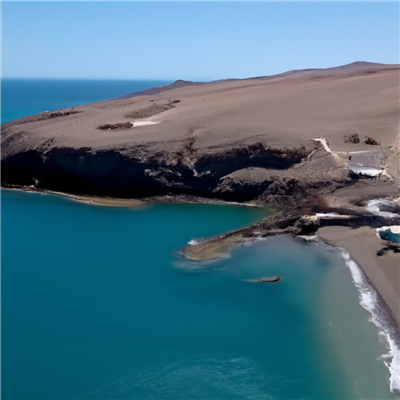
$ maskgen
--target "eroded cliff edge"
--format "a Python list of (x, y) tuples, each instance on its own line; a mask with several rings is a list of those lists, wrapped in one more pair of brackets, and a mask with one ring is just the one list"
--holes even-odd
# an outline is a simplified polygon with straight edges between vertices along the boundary
[[(361, 204), (370, 199), (388, 196), (399, 197), (399, 66), (358, 62), (337, 68), (292, 71), (272, 77), (219, 81), (203, 84), (178, 81), (174, 84), (125, 96), (121, 98), (63, 110), (52, 111), (23, 118), (2, 125), (2, 186), (17, 187), (84, 195), (158, 200), (181, 201), (201, 199), (247, 202), (280, 209), (284, 231), (299, 227), (299, 232), (315, 230), (302, 216), (322, 212), (334, 212), (357, 215), (358, 221), (372, 223)], [(351, 218), (337, 220), (337, 224), (350, 224)]]

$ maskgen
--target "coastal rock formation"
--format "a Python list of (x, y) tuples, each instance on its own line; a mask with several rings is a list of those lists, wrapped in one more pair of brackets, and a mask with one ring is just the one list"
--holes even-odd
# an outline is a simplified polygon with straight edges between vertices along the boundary
[(277, 282), (282, 279), (282, 277), (281, 275), (277, 275), (277, 276), (270, 277), (266, 277), (255, 279), (245, 279), (244, 281), (248, 282), (259, 283), (272, 283)]
[[(120, 98), (59, 111), (28, 116), (2, 125), (2, 185), (6, 187), (29, 187), (39, 190), (49, 190), (76, 195), (150, 199), (168, 196), (168, 199), (196, 198), (243, 202), (296, 211), (298, 216), (353, 206), (340, 200), (343, 190), (354, 186), (362, 179), (369, 179), (368, 196), (359, 188), (358, 202), (389, 192), (393, 195), (399, 194), (399, 105), (398, 101), (399, 79), (399, 66), (358, 62), (343, 67), (292, 71), (278, 75), (239, 80), (227, 80), (204, 83), (178, 81), (173, 84), (127, 95)], [(369, 143), (356, 141), (360, 137), (374, 137), (373, 157)], [(304, 222), (300, 230), (307, 230)]]
[[(202, 261), (219, 257), (229, 250), (269, 236), (282, 234), (314, 240), (321, 240), (348, 250), (354, 260), (362, 266), (382, 297), (377, 294), (379, 309), (390, 308), (387, 319), (391, 337), (399, 347), (398, 325), (400, 321), (399, 298), (399, 244), (388, 243), (377, 237), (375, 228), (400, 225), (400, 207), (399, 66), (357, 62), (343, 67), (292, 71), (274, 76), (200, 83), (178, 81), (174, 84), (124, 96), (120, 98), (58, 111), (29, 116), (2, 125), (1, 146), (2, 186), (26, 190), (58, 192), (93, 204), (132, 207), (148, 202), (240, 202), (272, 208), (274, 214), (249, 226), (181, 247), (180, 254), (203, 267)], [(247, 280), (254, 283), (278, 282), (282, 277), (278, 276)]]

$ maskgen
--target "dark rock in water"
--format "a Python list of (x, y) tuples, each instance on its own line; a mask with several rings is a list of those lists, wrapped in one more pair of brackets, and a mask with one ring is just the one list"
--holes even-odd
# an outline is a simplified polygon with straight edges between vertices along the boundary
[(251, 279), (243, 280), (247, 282), (262, 283), (271, 283), (276, 282), (282, 279), (282, 276), (280, 275), (271, 277), (266, 277), (255, 279)]
[(306, 235), (314, 233), (318, 230), (320, 226), (320, 222), (318, 218), (314, 217), (309, 217), (305, 216), (297, 220), (295, 224), (294, 223), (294, 227), (300, 230), (300, 235)]

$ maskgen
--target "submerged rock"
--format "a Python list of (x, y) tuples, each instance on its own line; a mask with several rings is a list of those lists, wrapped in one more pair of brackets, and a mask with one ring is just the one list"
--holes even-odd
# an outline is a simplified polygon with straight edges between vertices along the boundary
[(264, 277), (256, 279), (246, 279), (242, 281), (260, 283), (271, 283), (276, 282), (282, 279), (282, 276), (280, 275), (276, 275), (278, 276), (268, 277)]

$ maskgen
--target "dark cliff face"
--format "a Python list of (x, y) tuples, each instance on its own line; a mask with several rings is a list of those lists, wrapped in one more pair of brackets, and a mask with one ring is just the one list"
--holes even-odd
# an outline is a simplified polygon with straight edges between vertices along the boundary
[[(360, 137), (380, 132), (376, 139), (381, 142), (387, 176), (375, 179), (394, 179), (389, 185), (398, 187), (399, 178), (398, 167), (396, 96), (385, 88), (398, 88), (398, 66), (361, 65), (355, 64), (344, 68), (291, 72), (272, 77), (233, 81), (229, 80), (204, 84), (180, 82), (113, 100), (25, 117), (2, 125), (2, 186), (33, 186), (40, 190), (53, 190), (67, 193), (132, 198), (169, 195), (189, 195), (235, 201), (255, 201), (261, 204), (279, 208), (296, 207), (315, 207), (322, 197), (360, 178), (359, 174), (348, 177), (348, 169), (359, 164), (349, 152), (368, 151), (368, 144), (354, 141), (355, 132)], [(370, 110), (379, 102), (381, 113), (371, 115)], [(138, 124), (143, 118), (146, 126)], [(368, 73), (372, 67), (376, 73)], [(360, 92), (364, 100), (360, 102)]]
[(194, 166), (198, 173), (203, 173), (210, 170), (216, 172), (220, 177), (241, 169), (252, 167), (257, 167), (275, 169), (280, 170), (292, 167), (295, 163), (299, 163), (306, 154), (305, 148), (298, 149), (285, 152), (274, 149), (266, 149), (262, 143), (256, 143), (251, 145), (233, 149), (224, 153), (210, 154), (203, 155), (196, 159)]
[(69, 148), (54, 148), (46, 152), (31, 150), (15, 154), (2, 161), (2, 185), (7, 186), (13, 185), (24, 186), (34, 185), (37, 189), (45, 189), (77, 194), (100, 195), (128, 198), (137, 198), (169, 194), (183, 194), (237, 201), (247, 201), (255, 198), (265, 191), (272, 182), (246, 182), (242, 184), (234, 183), (225, 189), (216, 190), (224, 176), (240, 169), (258, 167), (279, 170), (287, 169), (300, 162), (307, 154), (304, 148), (284, 152), (280, 150), (266, 150), (262, 144), (258, 143), (247, 146), (243, 146), (224, 152), (200, 155), (192, 154), (177, 155), (164, 153), (143, 155), (134, 151), (112, 150), (95, 152), (88, 148), (75, 149)]

